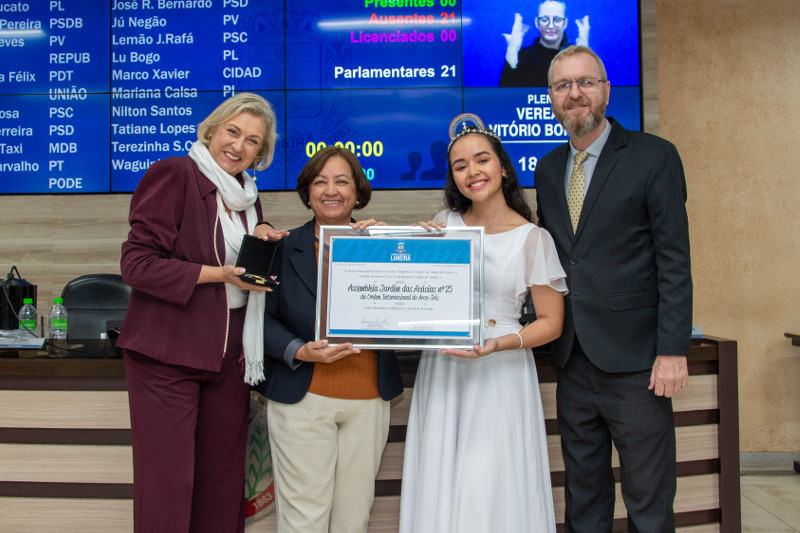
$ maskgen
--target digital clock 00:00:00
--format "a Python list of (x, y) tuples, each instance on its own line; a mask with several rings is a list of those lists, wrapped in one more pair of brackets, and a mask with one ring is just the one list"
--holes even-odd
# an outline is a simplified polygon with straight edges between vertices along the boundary
[[(333, 145), (347, 149), (353, 153), (357, 157), (382, 157), (384, 149), (382, 141), (375, 141), (373, 142), (367, 141), (357, 144), (351, 141), (344, 142), (338, 141)], [(310, 142), (306, 144), (306, 155), (310, 158), (319, 150), (328, 146), (325, 142)]]

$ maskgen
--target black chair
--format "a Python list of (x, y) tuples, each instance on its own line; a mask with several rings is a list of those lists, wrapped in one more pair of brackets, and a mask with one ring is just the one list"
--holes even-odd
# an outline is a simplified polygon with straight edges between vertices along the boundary
[(68, 330), (67, 335), (70, 342), (78, 340), (98, 340), (102, 334), (109, 334), (109, 338), (115, 338), (126, 312), (130, 298), (131, 288), (122, 281), (122, 276), (115, 274), (90, 274), (73, 279), (63, 288), (61, 296), (68, 313)]

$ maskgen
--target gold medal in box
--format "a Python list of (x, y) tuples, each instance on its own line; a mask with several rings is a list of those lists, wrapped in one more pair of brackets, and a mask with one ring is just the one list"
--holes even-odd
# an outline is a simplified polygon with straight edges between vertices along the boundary
[(251, 235), (244, 235), (235, 267), (244, 267), (246, 272), (238, 277), (243, 281), (256, 285), (273, 287), (277, 286), (277, 282), (270, 276), (277, 249), (277, 242), (271, 241), (265, 241), (258, 237)]

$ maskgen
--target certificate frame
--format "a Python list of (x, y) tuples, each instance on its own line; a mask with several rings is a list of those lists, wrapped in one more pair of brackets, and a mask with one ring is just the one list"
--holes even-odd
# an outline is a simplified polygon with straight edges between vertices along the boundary
[(315, 338), (333, 344), (351, 343), (357, 348), (403, 350), (457, 348), (467, 349), (483, 344), (484, 290), (484, 271), (483, 267), (484, 227), (457, 227), (431, 231), (415, 226), (372, 226), (362, 231), (346, 226), (320, 226), (319, 243)]

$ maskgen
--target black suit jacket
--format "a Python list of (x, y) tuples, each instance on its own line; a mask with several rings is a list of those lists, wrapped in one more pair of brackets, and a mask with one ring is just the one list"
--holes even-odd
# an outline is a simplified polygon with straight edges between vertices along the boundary
[[(257, 389), (269, 399), (288, 404), (299, 402), (307, 393), (313, 373), (314, 363), (302, 362), (295, 370), (285, 363), (284, 354), (289, 344), (299, 339), (303, 344), (314, 339), (314, 328), (316, 313), (317, 265), (315, 246), (314, 219), (304, 225), (290, 231), (290, 235), (281, 240), (275, 261), (279, 284), (278, 289), (271, 293), (267, 292), (264, 334), (265, 356), (265, 380)], [(378, 385), (381, 396), (384, 400), (389, 400), (403, 392), (403, 386), (398, 364), (394, 353), (389, 351), (378, 351)]]
[(642, 371), (651, 368), (656, 355), (688, 355), (691, 335), (692, 289), (685, 178), (680, 157), (672, 144), (655, 136), (626, 130), (610, 118), (612, 129), (598, 161), (587, 191), (577, 229), (573, 235), (565, 191), (565, 172), (570, 151), (569, 142), (549, 153), (538, 162), (535, 173), (539, 221), (554, 238), (570, 291), (566, 300), (563, 334), (552, 345), (555, 362), (561, 369), (566, 363), (576, 336), (588, 358), (599, 368), (608, 372)]

